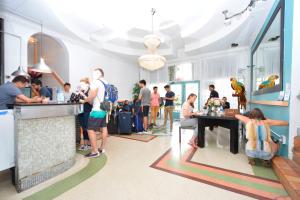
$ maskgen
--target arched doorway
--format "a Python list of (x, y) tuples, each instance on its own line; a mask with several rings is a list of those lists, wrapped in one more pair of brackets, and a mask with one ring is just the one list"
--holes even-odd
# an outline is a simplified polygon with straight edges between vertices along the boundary
[[(38, 63), (40, 58), (40, 53), (42, 52), (42, 56), (44, 59), (46, 64), (53, 70), (53, 74), (41, 74), (30, 72), (31, 78), (39, 78), (43, 83), (43, 85), (50, 87), (61, 87), (65, 82), (69, 82), (69, 56), (68, 51), (63, 42), (51, 36), (45, 34), (37, 33), (29, 37), (28, 44), (28, 64), (29, 68), (34, 64)], [(42, 51), (40, 50), (41, 42), (42, 37)]]

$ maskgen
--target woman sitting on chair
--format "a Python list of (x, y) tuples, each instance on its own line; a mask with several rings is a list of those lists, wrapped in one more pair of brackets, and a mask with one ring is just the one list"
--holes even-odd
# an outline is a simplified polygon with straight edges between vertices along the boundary
[(246, 153), (249, 159), (249, 164), (255, 165), (254, 157), (262, 160), (264, 166), (270, 166), (270, 162), (278, 150), (278, 145), (272, 140), (270, 126), (287, 126), (288, 122), (286, 121), (266, 119), (262, 111), (257, 108), (253, 108), (255, 109), (251, 110), (248, 117), (241, 115), (234, 116), (241, 121), (246, 124), (246, 138), (249, 140), (246, 144)]
[(192, 147), (197, 148), (197, 144), (198, 128), (198, 121), (196, 118), (192, 118), (192, 117), (197, 114), (193, 112), (194, 106), (194, 102), (196, 101), (197, 95), (192, 93), (188, 96), (186, 103), (185, 101), (182, 107), (182, 109), (180, 123), (182, 127), (193, 127), (195, 128), (194, 133), (192, 137), (189, 142), (189, 143)]

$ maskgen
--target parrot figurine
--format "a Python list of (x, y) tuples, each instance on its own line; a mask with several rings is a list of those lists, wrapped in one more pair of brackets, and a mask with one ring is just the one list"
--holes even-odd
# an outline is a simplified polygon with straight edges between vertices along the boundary
[(280, 77), (277, 75), (272, 75), (268, 77), (268, 80), (262, 82), (259, 86), (259, 90), (265, 88), (271, 88), (275, 86), (275, 81)]
[(231, 86), (233, 90), (234, 90), (236, 95), (240, 94), (245, 93), (245, 88), (243, 83), (239, 82), (238, 82), (236, 78), (232, 78), (230, 79), (231, 83)]
[(231, 84), (232, 89), (235, 91), (235, 94), (233, 94), (234, 97), (238, 97), (238, 108), (240, 109), (244, 108), (246, 111), (247, 98), (246, 100), (245, 92), (246, 94), (245, 89), (245, 87), (243, 83), (239, 82), (238, 82), (236, 78), (230, 78)]

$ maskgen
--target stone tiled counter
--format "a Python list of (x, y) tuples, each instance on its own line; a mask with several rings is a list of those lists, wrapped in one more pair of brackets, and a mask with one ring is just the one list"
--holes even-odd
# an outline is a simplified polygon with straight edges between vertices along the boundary
[(27, 189), (61, 173), (72, 167), (75, 161), (75, 134), (75, 115), (78, 114), (79, 105), (75, 104), (36, 104), (32, 105), (28, 104), (14, 105), (15, 125), (15, 159), (16, 163), (15, 170), (15, 182), (18, 193)]

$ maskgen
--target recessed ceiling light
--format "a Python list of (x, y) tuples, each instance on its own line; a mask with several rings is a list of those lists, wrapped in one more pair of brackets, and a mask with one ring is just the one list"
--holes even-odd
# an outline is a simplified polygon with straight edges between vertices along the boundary
[(231, 46), (232, 48), (237, 47), (240, 45), (237, 43), (232, 43)]

